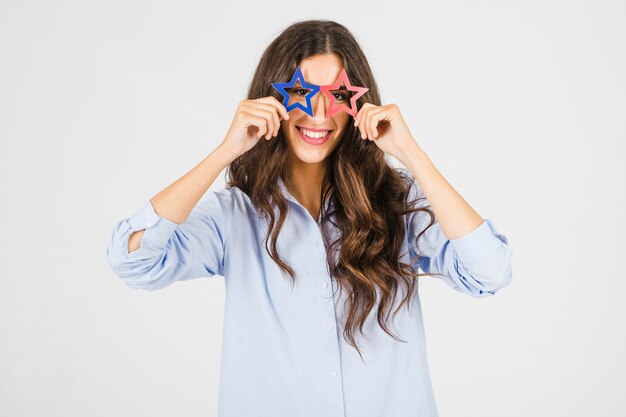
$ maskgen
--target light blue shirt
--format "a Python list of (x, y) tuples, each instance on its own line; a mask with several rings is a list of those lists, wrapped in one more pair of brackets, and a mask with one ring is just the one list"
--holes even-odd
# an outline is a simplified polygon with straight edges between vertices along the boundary
[[(290, 203), (289, 214), (278, 239), (278, 251), (297, 273), (294, 287), (267, 253), (263, 241), (269, 226), (255, 210), (248, 196), (236, 187), (209, 191), (180, 225), (158, 215), (149, 201), (133, 215), (116, 223), (107, 250), (108, 262), (117, 276), (129, 287), (150, 290), (161, 289), (175, 282), (202, 277), (223, 276), (225, 280), (225, 301), (218, 413), (220, 417), (436, 417), (438, 413), (429, 373), (419, 293), (415, 295), (409, 309), (402, 307), (389, 330), (408, 343), (397, 341), (382, 330), (376, 320), (374, 309), (364, 327), (365, 338), (358, 332), (354, 335), (366, 363), (342, 337), (343, 309), (347, 291), (339, 292), (327, 266), (327, 254), (321, 233), (321, 224), (287, 190), (279, 179), (280, 190)], [(443, 281), (455, 290), (477, 297), (490, 296), (511, 282), (511, 248), (506, 237), (497, 231), (489, 218), (475, 229), (458, 239), (448, 240), (437, 222), (420, 238), (421, 259), (412, 266), (423, 271), (444, 273)], [(423, 211), (405, 216), (406, 238), (400, 253), (403, 263), (417, 255), (413, 244), (418, 233), (425, 228), (429, 218)], [(128, 239), (132, 232), (145, 229), (140, 248), (128, 254)], [(409, 198), (423, 193), (415, 180)], [(336, 229), (325, 225), (333, 240), (337, 237)], [(394, 309), (405, 293), (400, 289)]]

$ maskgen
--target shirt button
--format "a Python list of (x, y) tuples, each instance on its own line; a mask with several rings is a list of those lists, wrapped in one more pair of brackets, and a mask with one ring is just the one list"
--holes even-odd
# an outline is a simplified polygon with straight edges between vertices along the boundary
[(333, 378), (336, 377), (337, 374), (334, 370), (333, 372), (332, 370), (331, 375)]
[(329, 327), (328, 325), (326, 329), (329, 331), (332, 331), (333, 327), (332, 325), (329, 325)]
[(328, 287), (328, 282), (324, 281), (322, 284), (323, 289), (324, 288)]
[(152, 226), (152, 220), (147, 220), (146, 222), (146, 226), (148, 227)]

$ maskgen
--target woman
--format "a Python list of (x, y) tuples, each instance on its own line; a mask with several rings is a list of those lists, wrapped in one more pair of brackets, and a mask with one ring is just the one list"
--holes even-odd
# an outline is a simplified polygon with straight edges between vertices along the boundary
[[(156, 290), (181, 280), (220, 275), (225, 277), (226, 294), (219, 407), (219, 417), (282, 416), (437, 416), (437, 411), (427, 364), (422, 317), (417, 288), (418, 269), (439, 277), (454, 289), (475, 297), (490, 296), (511, 281), (511, 249), (505, 236), (497, 232), (490, 220), (483, 220), (443, 178), (413, 138), (396, 104), (382, 105), (370, 67), (355, 39), (345, 27), (332, 21), (302, 21), (287, 28), (264, 51), (245, 99), (240, 102), (223, 143), (188, 173), (152, 198), (136, 214), (117, 223), (107, 253), (112, 269), (129, 287)], [(326, 86), (334, 83), (344, 68), (353, 85), (367, 86), (368, 91), (359, 98), (356, 118), (343, 111), (328, 115), (329, 97), (317, 93), (311, 100), (311, 115), (299, 108), (288, 112), (270, 81), (287, 80), (299, 67), (307, 83)], [(227, 188), (204, 195), (225, 167), (229, 177)], [(397, 158), (407, 168), (393, 169), (385, 161), (385, 152)], [(298, 101), (308, 92), (293, 88), (288, 99)], [(338, 103), (350, 97), (342, 92), (332, 95)], [(322, 136), (326, 139), (311, 140), (308, 136)]]

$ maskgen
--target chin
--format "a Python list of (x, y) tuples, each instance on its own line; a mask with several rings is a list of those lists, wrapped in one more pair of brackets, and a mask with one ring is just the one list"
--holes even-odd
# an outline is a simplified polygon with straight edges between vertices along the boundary
[(332, 152), (336, 145), (336, 137), (332, 137), (322, 145), (311, 145), (307, 143), (301, 138), (291, 135), (288, 139), (289, 149), (295, 158), (305, 164), (318, 164), (324, 161)]
[(304, 163), (309, 164), (317, 164), (325, 160), (332, 151), (332, 148), (328, 147), (320, 147), (319, 149), (313, 148), (314, 149), (308, 148), (306, 144), (298, 144), (294, 146), (292, 142), (291, 150), (292, 154), (299, 160)]

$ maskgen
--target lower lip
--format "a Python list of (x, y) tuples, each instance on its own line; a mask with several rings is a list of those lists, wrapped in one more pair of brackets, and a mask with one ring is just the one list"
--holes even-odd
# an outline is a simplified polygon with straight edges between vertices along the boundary
[(301, 130), (296, 128), (297, 131), (300, 136), (303, 140), (309, 144), (314, 145), (318, 145), (318, 146), (323, 144), (329, 139), (332, 132), (333, 131), (329, 131), (326, 135), (326, 136), (319, 138), (312, 138), (305, 135), (301, 132)]

